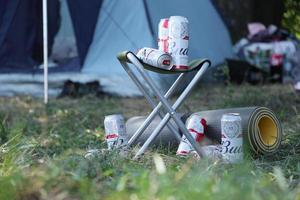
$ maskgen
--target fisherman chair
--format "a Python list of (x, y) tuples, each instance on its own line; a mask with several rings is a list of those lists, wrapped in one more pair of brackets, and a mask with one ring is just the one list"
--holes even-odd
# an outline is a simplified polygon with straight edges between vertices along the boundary
[[(209, 67), (211, 63), (208, 59), (196, 60), (189, 62), (189, 69), (185, 70), (180, 69), (170, 70), (161, 69), (144, 63), (133, 53), (129, 51), (125, 51), (118, 55), (118, 59), (124, 69), (142, 93), (153, 110), (148, 116), (141, 126), (140, 126), (129, 140), (127, 144), (129, 146), (136, 142), (157, 115), (161, 118), (161, 121), (135, 155), (134, 158), (137, 158), (144, 153), (151, 144), (166, 125), (174, 135), (175, 134), (176, 138), (180, 141), (181, 137), (177, 130), (175, 129), (169, 121), (172, 117), (173, 120), (198, 154), (203, 157), (203, 154), (199, 144), (194, 139), (187, 129), (176, 111), (188, 96), (193, 88)], [(147, 71), (151, 71), (162, 74), (179, 74), (179, 76), (165, 94), (162, 93), (147, 72)], [(173, 104), (169, 103), (169, 99), (174, 93), (186, 75), (192, 71), (197, 71), (186, 87)], [(132, 66), (137, 69), (133, 71)], [(154, 94), (154, 98), (151, 94)]]

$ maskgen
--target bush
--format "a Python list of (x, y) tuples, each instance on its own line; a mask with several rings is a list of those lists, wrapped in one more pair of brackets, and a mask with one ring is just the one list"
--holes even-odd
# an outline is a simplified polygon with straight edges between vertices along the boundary
[(283, 26), (286, 28), (293, 34), (298, 38), (300, 39), (300, 1), (298, 0), (285, 0), (285, 11), (283, 19)]

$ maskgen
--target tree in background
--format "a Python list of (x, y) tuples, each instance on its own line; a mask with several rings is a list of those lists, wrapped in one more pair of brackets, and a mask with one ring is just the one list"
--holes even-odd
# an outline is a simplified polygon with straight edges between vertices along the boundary
[(292, 34), (296, 35), (296, 37), (300, 39), (300, 0), (285, 0), (285, 11), (282, 23), (283, 23), (283, 26), (289, 30)]
[[(247, 24), (251, 22), (259, 22), (264, 24), (267, 26), (271, 24), (281, 27), (283, 17), (284, 9), (284, 1), (282, 0), (221, 0), (213, 0), (213, 2), (220, 13), (224, 21), (228, 27), (230, 31), (232, 38), (233, 42), (238, 41), (241, 37), (245, 37), (248, 33)], [(291, 1), (295, 1), (299, 2), (300, 0), (289, 0)]]

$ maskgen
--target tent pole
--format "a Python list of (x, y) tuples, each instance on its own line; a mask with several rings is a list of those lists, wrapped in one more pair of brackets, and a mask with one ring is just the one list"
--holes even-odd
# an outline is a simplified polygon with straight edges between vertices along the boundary
[(47, 104), (48, 102), (48, 26), (47, 9), (47, 0), (43, 0), (43, 53), (44, 77), (44, 103)]

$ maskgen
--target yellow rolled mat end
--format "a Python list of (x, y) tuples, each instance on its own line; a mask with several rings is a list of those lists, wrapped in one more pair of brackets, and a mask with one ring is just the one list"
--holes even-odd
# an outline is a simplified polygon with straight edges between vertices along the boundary
[(278, 129), (274, 120), (268, 116), (264, 116), (260, 119), (259, 120), (258, 125), (259, 135), (260, 139), (264, 145), (269, 146), (271, 146), (275, 144), (277, 140), (279, 130)]

